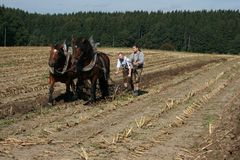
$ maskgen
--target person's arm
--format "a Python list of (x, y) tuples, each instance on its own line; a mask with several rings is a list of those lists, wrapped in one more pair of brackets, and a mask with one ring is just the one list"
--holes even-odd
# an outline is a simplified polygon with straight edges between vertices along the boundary
[(138, 63), (137, 61), (138, 65), (143, 65), (144, 63), (144, 56), (143, 52), (140, 52), (139, 55), (139, 60)]
[(136, 58), (134, 58), (136, 55), (136, 53), (132, 53), (130, 59), (130, 60), (132, 64), (133, 68), (137, 66), (138, 66), (138, 62), (134, 60)]
[(118, 59), (117, 63), (117, 67), (116, 65), (117, 69), (115, 73), (116, 74), (118, 74), (120, 69), (121, 64), (120, 63), (119, 59)]
[(131, 77), (132, 68), (132, 64), (128, 58), (127, 57), (126, 61), (128, 68), (128, 77)]
[(143, 52), (136, 53), (139, 55), (135, 55), (139, 57), (136, 59), (139, 59), (135, 62), (133, 62), (133, 66), (137, 66), (137, 67), (144, 64), (144, 56)]
[(131, 77), (132, 69), (133, 68), (129, 68), (128, 75), (128, 77)]
[(133, 59), (133, 52), (131, 55), (130, 54), (128, 58), (127, 58), (129, 63), (131, 63), (132, 65)]

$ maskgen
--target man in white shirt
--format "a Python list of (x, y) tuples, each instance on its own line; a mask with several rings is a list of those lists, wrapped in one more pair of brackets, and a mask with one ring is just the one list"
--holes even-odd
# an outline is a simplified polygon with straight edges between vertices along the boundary
[(132, 67), (132, 65), (128, 58), (121, 52), (119, 52), (118, 55), (117, 65), (117, 69), (115, 73), (116, 74), (118, 74), (120, 70), (122, 70), (123, 78), (124, 85), (125, 89), (129, 90), (129, 91), (133, 90), (133, 85), (131, 81)]

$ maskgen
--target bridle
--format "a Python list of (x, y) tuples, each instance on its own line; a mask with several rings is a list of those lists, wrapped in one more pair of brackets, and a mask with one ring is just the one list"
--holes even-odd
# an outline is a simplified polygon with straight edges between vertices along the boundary
[[(59, 74), (63, 74), (63, 72), (61, 71), (58, 70), (62, 68), (56, 68), (55, 64), (57, 63), (57, 59), (61, 58), (58, 56), (63, 56), (61, 55), (60, 55), (60, 51), (55, 48), (54, 47), (53, 51), (50, 52), (54, 52), (50, 55), (52, 56), (49, 58), (54, 60), (54, 65), (51, 65), (49, 60), (49, 71), (53, 74), (57, 74), (55, 73)], [(67, 71), (64, 72), (65, 74)]]

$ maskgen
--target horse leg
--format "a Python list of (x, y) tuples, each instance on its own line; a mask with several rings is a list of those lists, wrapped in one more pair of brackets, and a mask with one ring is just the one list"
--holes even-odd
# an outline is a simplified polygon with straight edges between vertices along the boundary
[(76, 86), (76, 94), (78, 98), (83, 98), (83, 89), (84, 83), (82, 79), (80, 78), (78, 78)]
[(91, 82), (91, 95), (90, 100), (94, 102), (95, 100), (96, 102), (96, 89), (97, 77), (93, 77), (93, 78)]
[(91, 80), (91, 95), (89, 101), (84, 104), (85, 105), (89, 105), (96, 101), (96, 86), (97, 78), (95, 75)]
[(71, 80), (70, 84), (73, 94), (73, 100), (76, 100), (77, 98), (76, 86), (73, 80)]
[(99, 79), (99, 83), (102, 96), (100, 97), (103, 99), (105, 99), (105, 97), (109, 96), (108, 83), (108, 81), (104, 78), (106, 77), (103, 77)]
[(105, 96), (109, 96), (109, 90), (108, 79), (104, 79), (104, 94)]
[(54, 90), (54, 86), (55, 82), (54, 77), (53, 79), (50, 75), (49, 80), (49, 91), (48, 96), (49, 94), (48, 103), (49, 105), (53, 106), (53, 95), (52, 97)]
[(71, 80), (70, 80), (66, 82), (66, 86), (65, 99), (66, 101), (70, 101), (70, 97), (71, 91), (70, 90)]

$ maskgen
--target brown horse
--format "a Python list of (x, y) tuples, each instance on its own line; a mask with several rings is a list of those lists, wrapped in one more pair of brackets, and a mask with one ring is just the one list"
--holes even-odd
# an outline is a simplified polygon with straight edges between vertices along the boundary
[(101, 98), (105, 98), (109, 95), (109, 91), (108, 80), (110, 72), (110, 62), (109, 58), (105, 53), (99, 52), (94, 52), (93, 48), (91, 44), (88, 39), (83, 38), (79, 38), (77, 39), (73, 39), (73, 56), (77, 63), (78, 80), (77, 83), (77, 91), (81, 96), (82, 90), (83, 82), (88, 79), (91, 83), (91, 93), (89, 101), (84, 105), (86, 105), (90, 104), (96, 101), (96, 88), (97, 82), (98, 80), (102, 96)]
[[(49, 72), (50, 70), (49, 79), (49, 95), (48, 104), (53, 105), (53, 101), (54, 84), (57, 82), (61, 82), (66, 84), (66, 91), (65, 95), (69, 97), (71, 91), (70, 89), (70, 85), (74, 94), (76, 93), (76, 88), (75, 84), (73, 80), (76, 78), (77, 78), (76, 67), (74, 67), (72, 61), (71, 63), (72, 57), (70, 54), (68, 58), (65, 54), (66, 52), (66, 48), (64, 52), (64, 45), (62, 44), (58, 44), (54, 46), (51, 46), (49, 61)], [(69, 63), (67, 64), (66, 65), (66, 60)]]

